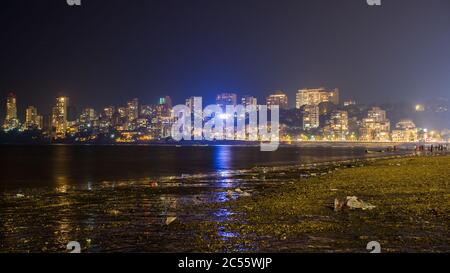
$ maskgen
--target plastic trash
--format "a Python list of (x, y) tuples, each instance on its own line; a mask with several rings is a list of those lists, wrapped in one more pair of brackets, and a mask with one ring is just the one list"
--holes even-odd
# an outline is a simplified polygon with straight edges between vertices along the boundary
[(165, 223), (167, 225), (169, 225), (174, 222), (177, 218), (177, 217), (170, 216), (172, 217), (167, 217)]
[(377, 207), (359, 199), (358, 197), (354, 196), (347, 196), (345, 200), (342, 201), (336, 198), (334, 204), (334, 210), (336, 211), (340, 211), (346, 209), (354, 209), (371, 210)]

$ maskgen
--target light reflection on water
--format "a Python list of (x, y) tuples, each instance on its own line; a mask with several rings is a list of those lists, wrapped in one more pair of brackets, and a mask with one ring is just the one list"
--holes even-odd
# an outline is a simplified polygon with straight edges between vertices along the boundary
[(216, 171), (225, 171), (230, 169), (231, 168), (232, 152), (232, 146), (227, 146), (221, 145), (216, 147), (214, 150), (214, 166)]

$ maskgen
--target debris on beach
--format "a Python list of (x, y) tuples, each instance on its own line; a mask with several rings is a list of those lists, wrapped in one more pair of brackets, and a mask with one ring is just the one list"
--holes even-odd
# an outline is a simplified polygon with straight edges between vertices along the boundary
[(238, 188), (234, 191), (239, 194), (239, 196), (243, 197), (247, 197), (251, 196), (251, 194), (242, 190), (239, 188)]
[(347, 209), (354, 209), (371, 210), (375, 208), (375, 206), (365, 202), (359, 199), (358, 197), (354, 196), (347, 196), (345, 200), (340, 200), (336, 198), (334, 202), (334, 209), (335, 211), (339, 211)]
[(233, 191), (234, 190), (229, 190), (228, 189), (227, 194), (226, 196), (230, 199), (234, 196), (235, 192), (239, 197), (247, 197), (251, 196), (251, 194), (242, 190), (243, 189), (237, 188)]
[(118, 210), (114, 209), (110, 210), (107, 211), (107, 212), (109, 215), (116, 216), (120, 215), (122, 213)]
[(178, 217), (171, 216), (169, 217), (167, 217), (165, 221), (165, 223), (167, 226), (174, 222), (177, 218)]
[(247, 192), (244, 192), (240, 194), (240, 196), (245, 197), (250, 197), (251, 195), (251, 194)]
[(233, 196), (233, 191), (229, 190), (227, 191), (227, 195), (225, 195), (229, 198), (232, 198)]

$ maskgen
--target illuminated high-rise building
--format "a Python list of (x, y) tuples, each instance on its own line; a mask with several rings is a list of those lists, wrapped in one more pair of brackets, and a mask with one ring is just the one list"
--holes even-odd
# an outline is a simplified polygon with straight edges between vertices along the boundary
[(323, 102), (330, 102), (336, 105), (340, 104), (339, 103), (339, 90), (335, 89), (330, 91), (328, 91), (323, 88), (317, 88), (313, 89), (303, 89), (298, 91), (296, 95), (296, 108), (299, 109), (304, 105), (318, 105)]
[(157, 125), (156, 127), (159, 132), (159, 137), (164, 138), (169, 137), (171, 134), (172, 120), (172, 99), (168, 96), (166, 96), (159, 99), (159, 103), (156, 107), (156, 121)]
[(320, 117), (319, 106), (317, 105), (305, 105), (303, 109), (304, 109), (303, 114), (303, 129), (306, 130), (318, 128), (320, 125)]
[(191, 97), (185, 100), (185, 104), (191, 111), (192, 113), (194, 110), (194, 104), (196, 97), (192, 96), (194, 97)]
[(15, 93), (10, 92), (7, 97), (6, 108), (6, 116), (4, 122), (3, 127), (6, 131), (11, 130), (17, 129), (19, 126), (19, 121), (17, 117), (17, 106), (16, 97)]
[(227, 105), (236, 106), (237, 104), (237, 95), (234, 93), (221, 93), (216, 96), (216, 104), (222, 108), (223, 109), (225, 109)]
[(67, 118), (69, 99), (68, 97), (58, 97), (56, 100), (56, 105), (53, 109), (52, 114), (52, 126), (53, 138), (57, 139), (64, 138), (65, 138), (67, 129)]
[(349, 125), (348, 112), (346, 111), (334, 110), (336, 111), (331, 112), (330, 118), (327, 122), (327, 124), (324, 128), (324, 135), (328, 137), (331, 140), (346, 140), (349, 130)]
[(246, 107), (249, 106), (257, 106), (257, 98), (252, 96), (244, 96), (241, 101), (242, 105)]
[(135, 98), (127, 102), (127, 117), (129, 122), (131, 122), (135, 120), (139, 117), (139, 103), (137, 98)]
[[(202, 106), (203, 98), (201, 97), (191, 97), (188, 99), (186, 99), (186, 106), (191, 110), (191, 114), (195, 114), (199, 117), (202, 117), (203, 115), (203, 111), (202, 107), (198, 107), (200, 108), (198, 109), (195, 109), (195, 102), (198, 101), (196, 102), (200, 105), (198, 106)], [(195, 111), (197, 110), (197, 112)]]
[(104, 108), (104, 112), (105, 116), (108, 120), (112, 120), (113, 115), (115, 111), (115, 107), (113, 106), (108, 106)]
[(392, 130), (392, 141), (397, 142), (414, 142), (418, 141), (418, 130), (416, 126), (412, 120), (400, 120), (396, 125), (396, 130)]
[(157, 116), (162, 117), (169, 117), (171, 116), (172, 106), (172, 101), (170, 97), (168, 96), (166, 96), (159, 99), (159, 103), (156, 108), (157, 108), (156, 111)]
[(152, 117), (154, 113), (154, 108), (156, 108), (152, 105), (141, 105), (140, 110), (140, 116), (141, 116), (145, 118), (150, 118)]
[(172, 109), (173, 106), (171, 97), (169, 96), (164, 96), (166, 97), (161, 97), (159, 100), (159, 104), (161, 105), (165, 105), (167, 108)]
[(348, 101), (344, 101), (344, 105), (345, 107), (349, 106), (356, 105), (356, 101), (352, 100), (346, 100)]
[(14, 93), (9, 93), (7, 97), (7, 105), (6, 120), (17, 119), (17, 107), (16, 102), (17, 104), (16, 98), (16, 94)]
[(382, 108), (377, 107), (373, 107), (372, 109), (368, 111), (368, 118), (371, 119), (372, 119), (377, 122), (381, 122), (386, 120), (386, 111), (381, 109)]
[(36, 107), (32, 106), (28, 106), (26, 110), (25, 123), (25, 127), (29, 128), (34, 126), (37, 114), (37, 110)]
[(386, 112), (378, 107), (374, 107), (368, 111), (368, 116), (362, 120), (362, 126), (360, 130), (360, 141), (378, 141), (382, 142), (390, 140), (390, 121), (386, 117)]
[(39, 115), (38, 114), (37, 108), (33, 106), (29, 106), (26, 110), (26, 117), (24, 129), (37, 129), (41, 130), (43, 126), (43, 117)]
[(272, 94), (267, 97), (266, 102), (269, 109), (274, 105), (278, 105), (280, 109), (288, 109), (288, 98), (286, 94), (281, 91), (276, 91), (275, 94)]
[(80, 131), (86, 130), (95, 127), (96, 123), (98, 119), (97, 113), (96, 113), (95, 109), (91, 108), (85, 108), (82, 112), (79, 119)]
[(117, 109), (117, 113), (119, 114), (120, 118), (126, 118), (127, 116), (127, 108), (125, 107), (120, 107), (118, 108)]
[(412, 120), (406, 119), (401, 119), (396, 125), (396, 129), (401, 130), (413, 130), (417, 129), (416, 125), (415, 124)]

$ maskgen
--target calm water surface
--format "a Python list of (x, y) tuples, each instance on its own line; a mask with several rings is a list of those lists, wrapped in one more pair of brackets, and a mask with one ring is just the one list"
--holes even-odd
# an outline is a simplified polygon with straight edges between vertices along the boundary
[(129, 146), (2, 146), (0, 185), (2, 190), (19, 189), (23, 187), (34, 188), (53, 186), (64, 184), (71, 185), (81, 185), (94, 184), (99, 182), (137, 179), (154, 178), (165, 176), (180, 176), (184, 174), (193, 174), (217, 172), (229, 170), (248, 169), (257, 166), (267, 166), (310, 163), (314, 162), (329, 161), (365, 157), (364, 149), (358, 148), (353, 149), (345, 148), (306, 148), (284, 147), (275, 152), (260, 152), (259, 147), (214, 146), (208, 147), (179, 147)]

